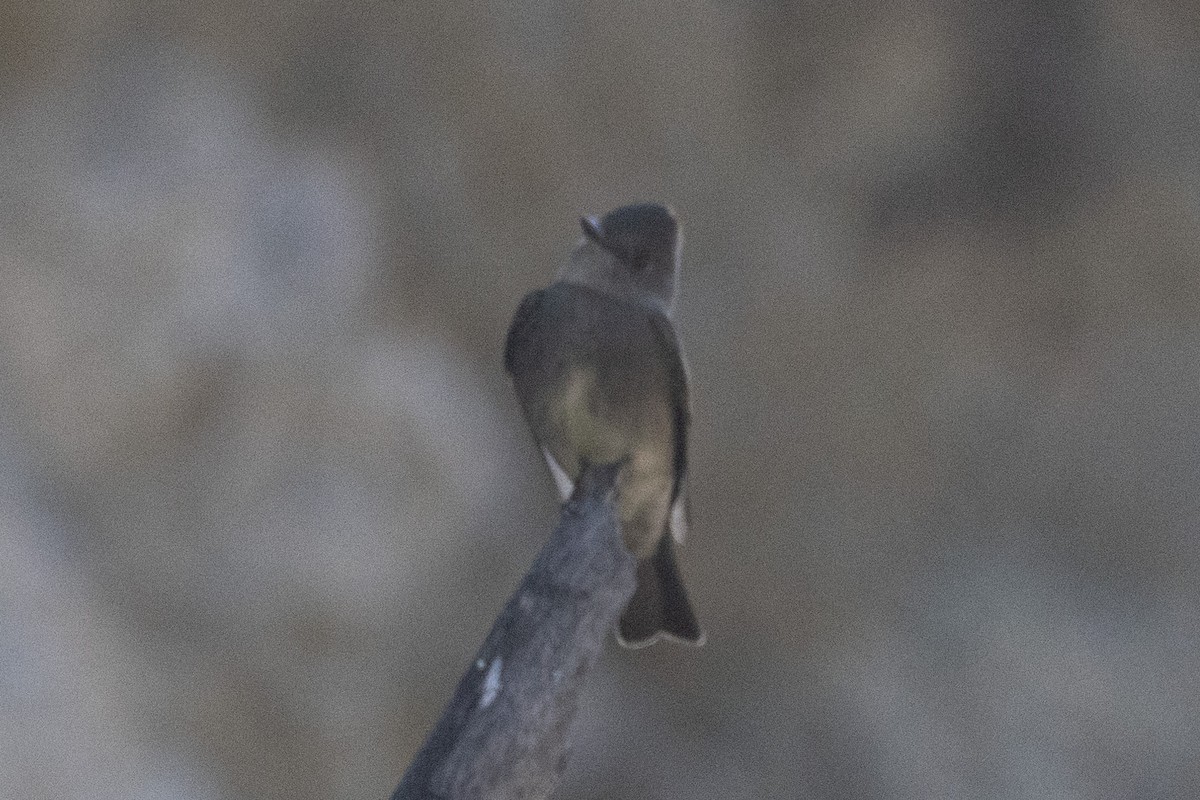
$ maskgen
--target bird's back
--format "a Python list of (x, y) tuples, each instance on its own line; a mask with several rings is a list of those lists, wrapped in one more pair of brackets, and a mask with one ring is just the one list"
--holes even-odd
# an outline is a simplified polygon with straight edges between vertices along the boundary
[(561, 282), (529, 295), (522, 304), (509, 335), (505, 361), (523, 408), (540, 440), (549, 445), (552, 439), (570, 435), (584, 451), (592, 440), (598, 451), (581, 453), (597, 463), (606, 456), (622, 457), (619, 441), (631, 445), (636, 438), (664, 438), (663, 445), (669, 447), (672, 436), (669, 382), (672, 354), (664, 352), (651, 319), (652, 309), (615, 298), (590, 288)]

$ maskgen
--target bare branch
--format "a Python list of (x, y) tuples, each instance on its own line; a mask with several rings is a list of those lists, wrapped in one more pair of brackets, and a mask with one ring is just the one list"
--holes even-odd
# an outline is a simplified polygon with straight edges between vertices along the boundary
[(392, 796), (392, 800), (487, 798), (491, 800), (530, 800), (549, 797), (566, 764), (569, 729), (585, 679), (634, 589), (636, 560), (624, 547), (614, 508), (614, 487), (618, 466), (588, 468), (563, 511), (557, 529), (501, 612), (475, 659), (461, 679), (442, 716)]

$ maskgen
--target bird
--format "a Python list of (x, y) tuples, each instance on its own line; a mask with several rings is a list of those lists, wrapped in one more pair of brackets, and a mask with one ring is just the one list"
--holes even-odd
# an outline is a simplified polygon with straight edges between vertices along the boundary
[(564, 502), (587, 465), (622, 463), (617, 483), (617, 507), (624, 545), (637, 557), (636, 590), (619, 618), (617, 640), (627, 647), (643, 647), (663, 638), (697, 646), (706, 640), (688, 596), (676, 559), (676, 547), (686, 537), (689, 513), (686, 496), (687, 442), (690, 414), (688, 371), (673, 319), (680, 269), (683, 230), (673, 210), (654, 202), (621, 206), (600, 217), (588, 214), (580, 219), (582, 235), (550, 285), (526, 294), (517, 309), (505, 340), (504, 363), (526, 420)]

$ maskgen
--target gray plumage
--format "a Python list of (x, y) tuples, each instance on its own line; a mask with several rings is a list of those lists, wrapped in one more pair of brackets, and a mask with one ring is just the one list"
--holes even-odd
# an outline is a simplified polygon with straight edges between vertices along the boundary
[(618, 638), (632, 647), (652, 643), (661, 635), (696, 644), (704, 640), (678, 573), (673, 546), (686, 535), (685, 487), (689, 412), (687, 372), (671, 319), (678, 272), (680, 233), (675, 217), (661, 205), (647, 204), (621, 207), (599, 220), (586, 216), (581, 222), (585, 233), (553, 284), (526, 296), (517, 310), (506, 341), (505, 362), (526, 419), (565, 500), (584, 465), (625, 462), (617, 490), (624, 542), (639, 559), (638, 589), (622, 616)]

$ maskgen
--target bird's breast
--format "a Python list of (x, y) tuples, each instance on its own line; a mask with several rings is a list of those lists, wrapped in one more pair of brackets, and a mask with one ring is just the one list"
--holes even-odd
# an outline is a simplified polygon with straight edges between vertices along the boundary
[(595, 370), (582, 367), (571, 370), (565, 377), (549, 409), (549, 421), (556, 438), (570, 451), (570, 461), (577, 463), (582, 460), (597, 464), (613, 463), (629, 456), (637, 438), (637, 426), (631, 416), (614, 413), (613, 404), (606, 401)]

